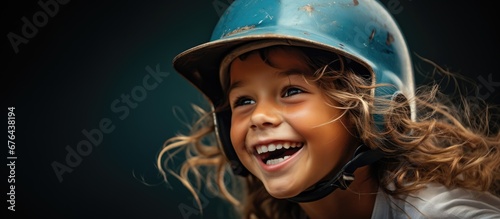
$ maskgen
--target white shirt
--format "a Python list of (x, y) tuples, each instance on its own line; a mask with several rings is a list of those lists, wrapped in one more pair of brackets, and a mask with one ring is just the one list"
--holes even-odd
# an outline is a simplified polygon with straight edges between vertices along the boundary
[(429, 184), (427, 187), (414, 194), (398, 199), (391, 196), (380, 190), (377, 195), (371, 219), (397, 219), (404, 218), (419, 219), (423, 218), (450, 219), (500, 219), (500, 198), (488, 193), (483, 193), (459, 188), (457, 189), (448, 189), (444, 186), (439, 184)]

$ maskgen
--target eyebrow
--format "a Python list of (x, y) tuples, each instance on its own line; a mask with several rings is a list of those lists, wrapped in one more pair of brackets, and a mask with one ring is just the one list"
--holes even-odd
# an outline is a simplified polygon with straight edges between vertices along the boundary
[(227, 94), (230, 94), (233, 89), (237, 88), (242, 86), (243, 82), (241, 81), (237, 81), (235, 82), (230, 84), (230, 85), (227, 91)]
[[(287, 76), (296, 75), (300, 75), (304, 73), (302, 70), (295, 68), (294, 68), (287, 70), (278, 72), (278, 76)], [(227, 91), (227, 94), (230, 94), (231, 91), (236, 88), (243, 86), (244, 82), (242, 81), (236, 81), (233, 83), (231, 83)]]

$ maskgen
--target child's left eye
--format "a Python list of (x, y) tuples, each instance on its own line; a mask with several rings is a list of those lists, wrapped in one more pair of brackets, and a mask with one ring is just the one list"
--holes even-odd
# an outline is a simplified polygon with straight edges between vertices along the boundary
[(289, 87), (285, 89), (283, 93), (283, 97), (287, 97), (295, 95), (301, 93), (305, 92), (304, 91), (296, 87)]

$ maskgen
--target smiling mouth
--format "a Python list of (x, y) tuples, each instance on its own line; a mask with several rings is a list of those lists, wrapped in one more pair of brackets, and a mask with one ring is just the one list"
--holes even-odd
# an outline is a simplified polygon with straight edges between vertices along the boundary
[(256, 155), (264, 164), (269, 165), (275, 165), (280, 163), (290, 158), (294, 154), (301, 149), (304, 145), (304, 143), (298, 142), (282, 142), (278, 143), (273, 143), (266, 145), (260, 145), (256, 147)]

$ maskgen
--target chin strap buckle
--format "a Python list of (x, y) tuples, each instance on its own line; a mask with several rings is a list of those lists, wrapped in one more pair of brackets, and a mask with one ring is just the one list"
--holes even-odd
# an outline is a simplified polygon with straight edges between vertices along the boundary
[(345, 165), (337, 175), (326, 181), (320, 182), (315, 186), (311, 189), (304, 191), (298, 195), (294, 197), (287, 199), (294, 202), (309, 202), (318, 200), (326, 196), (332, 192), (337, 188), (344, 190), (346, 190), (349, 186), (355, 179), (354, 172), (357, 168), (371, 164), (379, 160), (385, 156), (380, 149), (370, 149), (364, 145), (360, 145), (355, 152), (355, 156)]
[(354, 179), (354, 174), (350, 173), (348, 173), (344, 172), (337, 182), (337, 187), (343, 190), (347, 189), (352, 182), (353, 182), (355, 178)]

